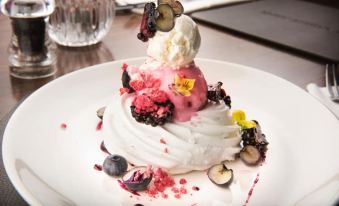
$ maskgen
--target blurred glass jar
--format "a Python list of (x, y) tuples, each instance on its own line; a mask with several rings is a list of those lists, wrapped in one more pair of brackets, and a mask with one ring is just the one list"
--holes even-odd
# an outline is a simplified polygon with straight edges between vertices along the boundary
[(115, 5), (114, 0), (55, 0), (55, 12), (49, 17), (48, 33), (51, 39), (60, 45), (74, 47), (86, 46), (95, 44), (102, 40), (105, 35), (109, 32), (115, 15)]

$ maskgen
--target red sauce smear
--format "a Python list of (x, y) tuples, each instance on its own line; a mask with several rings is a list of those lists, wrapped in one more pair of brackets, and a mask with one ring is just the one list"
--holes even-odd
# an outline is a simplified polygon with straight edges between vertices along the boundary
[(253, 191), (255, 187), (259, 180), (259, 175), (260, 177), (259, 173), (258, 173), (248, 193), (248, 194), (245, 204), (242, 206), (246, 206), (248, 204), (251, 197), (253, 193)]
[(117, 180), (121, 188), (133, 194), (134, 195), (140, 196), (140, 194), (135, 191), (129, 190), (125, 184), (120, 180)]
[(98, 131), (102, 129), (102, 121), (98, 122), (98, 123), (96, 127), (96, 131)]

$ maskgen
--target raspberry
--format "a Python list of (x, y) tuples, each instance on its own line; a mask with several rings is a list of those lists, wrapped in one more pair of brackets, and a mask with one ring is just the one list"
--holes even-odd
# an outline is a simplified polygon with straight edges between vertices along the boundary
[(150, 99), (151, 98), (144, 94), (143, 95), (139, 95), (135, 97), (132, 103), (132, 106), (134, 106), (139, 109), (143, 110), (152, 111), (152, 109), (156, 109), (155, 106), (154, 102)]
[(145, 84), (146, 88), (148, 88), (159, 89), (159, 88), (161, 84), (161, 83), (160, 79), (155, 78), (152, 74), (144, 72), (143, 72), (139, 74), (141, 75), (140, 76), (142, 80)]
[(149, 94), (145, 93), (136, 96), (132, 102), (131, 109), (132, 116), (137, 120), (135, 121), (149, 125), (156, 126), (165, 124), (167, 122), (171, 121), (173, 117), (174, 108), (174, 104), (169, 100), (166, 94), (162, 91), (153, 91)]
[(160, 103), (164, 103), (168, 100), (168, 96), (167, 95), (164, 91), (160, 90), (153, 90), (150, 95), (151, 99), (155, 102)]
[(139, 91), (145, 88), (145, 85), (143, 81), (139, 80), (133, 80), (129, 82), (130, 87), (135, 91)]

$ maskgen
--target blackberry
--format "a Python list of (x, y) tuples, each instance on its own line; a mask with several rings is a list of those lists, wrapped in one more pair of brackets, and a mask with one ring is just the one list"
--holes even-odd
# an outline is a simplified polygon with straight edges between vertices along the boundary
[(226, 105), (230, 108), (231, 108), (231, 97), (228, 95), (226, 96), (225, 97), (223, 100)]
[(244, 129), (243, 128), (242, 133), (241, 135), (243, 140), (250, 139), (255, 139), (255, 128), (250, 128), (248, 129)]
[(241, 136), (242, 138), (242, 147), (249, 145), (256, 147), (260, 153), (261, 157), (265, 157), (267, 150), (268, 141), (266, 139), (265, 135), (261, 133), (261, 129), (259, 124), (256, 120), (255, 122), (257, 126), (255, 128), (243, 129), (242, 130)]
[(122, 84), (124, 88), (128, 88), (129, 89), (129, 93), (133, 93), (134, 91), (134, 90), (129, 84), (131, 79), (128, 73), (127, 69), (125, 69), (122, 74), (121, 81), (122, 79)]
[(152, 38), (154, 35), (156, 31), (156, 12), (155, 5), (153, 8), (153, 5), (151, 9), (150, 7), (150, 10), (148, 14), (147, 24), (147, 28), (149, 32), (149, 38)]
[(148, 39), (144, 34), (140, 32), (140, 33), (137, 34), (137, 38), (142, 41), (145, 42), (149, 41), (148, 40)]
[(144, 42), (147, 42), (149, 38), (151, 38), (155, 35), (156, 29), (156, 5), (153, 3), (146, 3), (144, 7), (144, 11), (140, 27), (140, 33), (137, 34), (138, 39)]
[(218, 84), (212, 85), (208, 85), (208, 88), (207, 97), (210, 101), (218, 103), (221, 101), (224, 101), (225, 104), (230, 107), (230, 105), (231, 101), (229, 96), (227, 96), (225, 90), (223, 89), (222, 88), (223, 83), (221, 82), (216, 83)]
[(260, 153), (264, 160), (266, 155), (267, 149), (267, 145), (263, 145), (259, 144), (255, 146), (258, 148), (258, 149)]

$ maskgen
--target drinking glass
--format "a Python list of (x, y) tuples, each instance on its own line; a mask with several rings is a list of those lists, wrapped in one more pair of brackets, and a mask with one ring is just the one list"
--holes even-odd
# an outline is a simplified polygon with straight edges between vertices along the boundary
[(109, 32), (115, 15), (115, 4), (113, 0), (55, 0), (55, 12), (49, 17), (48, 31), (50, 38), (60, 45), (74, 47), (86, 46), (96, 44)]

